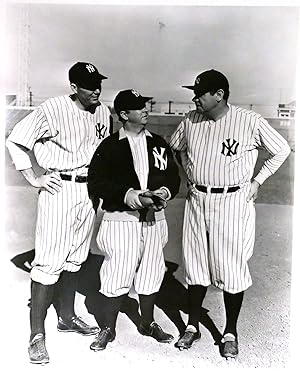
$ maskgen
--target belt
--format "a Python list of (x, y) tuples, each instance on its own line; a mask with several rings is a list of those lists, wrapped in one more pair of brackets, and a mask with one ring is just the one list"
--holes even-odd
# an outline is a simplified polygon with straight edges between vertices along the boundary
[(60, 174), (61, 179), (64, 180), (69, 181), (73, 181), (79, 183), (86, 183), (87, 181), (87, 176), (75, 176), (63, 174)]
[[(224, 191), (226, 192), (225, 188), (213, 187), (211, 187), (210, 190), (211, 193), (223, 193)], [(205, 186), (199, 185), (195, 185), (195, 188), (199, 191), (206, 193), (209, 192), (208, 188)], [(232, 187), (228, 187), (227, 190), (228, 193), (233, 192), (234, 192), (240, 189), (240, 186), (230, 186)]]

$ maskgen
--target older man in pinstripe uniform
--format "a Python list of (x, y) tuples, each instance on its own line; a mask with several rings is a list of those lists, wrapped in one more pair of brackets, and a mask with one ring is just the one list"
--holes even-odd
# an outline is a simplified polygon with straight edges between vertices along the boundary
[[(110, 110), (104, 104), (99, 102), (102, 82), (106, 77), (100, 74), (92, 63), (78, 62), (69, 69), (69, 79), (73, 94), (48, 99), (15, 126), (6, 143), (17, 170), (19, 170), (31, 185), (39, 189), (38, 210), (35, 243), (35, 257), (32, 264), (31, 275), (31, 302), (30, 317), (31, 333), (28, 351), (31, 363), (42, 364), (49, 362), (49, 357), (45, 344), (45, 321), (47, 310), (52, 301), (54, 290), (60, 302), (58, 330), (64, 332), (75, 332), (85, 335), (95, 334), (99, 328), (89, 326), (74, 313), (74, 305), (77, 277), (76, 273), (87, 258), (92, 235), (95, 213), (87, 191), (87, 169), (94, 151), (103, 139), (108, 136), (111, 124)], [(33, 150), (38, 164), (45, 170), (45, 174), (37, 177), (27, 153), (29, 150)]]
[[(171, 136), (170, 145), (173, 150), (180, 153), (190, 186), (186, 203), (183, 228), (183, 257), (188, 287), (189, 307), (189, 317), (186, 332), (175, 345), (181, 350), (191, 347), (193, 342), (200, 339), (199, 322), (200, 309), (208, 287), (211, 283), (223, 291), (226, 319), (226, 323), (220, 348), (222, 356), (233, 359), (238, 353), (238, 345), (237, 322), (245, 291), (252, 283), (247, 263), (253, 252), (255, 233), (255, 212), (254, 203), (260, 185), (279, 168), (289, 154), (290, 149), (287, 143), (278, 132), (273, 129), (261, 115), (232, 105), (228, 103), (229, 91), (229, 84), (227, 79), (222, 73), (212, 69), (199, 74), (196, 79), (194, 85), (184, 87), (194, 91), (194, 99), (197, 109), (188, 113)], [(253, 174), (259, 148), (263, 148), (271, 154), (253, 180)]]

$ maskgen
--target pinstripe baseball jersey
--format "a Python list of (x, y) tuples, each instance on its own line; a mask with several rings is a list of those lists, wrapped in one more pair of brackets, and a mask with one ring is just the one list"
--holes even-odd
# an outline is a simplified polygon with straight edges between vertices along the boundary
[[(247, 200), (251, 185), (251, 180), (258, 155), (258, 148), (264, 148), (272, 155), (265, 162), (255, 179), (260, 185), (278, 169), (289, 154), (290, 149), (283, 137), (269, 125), (267, 121), (259, 114), (228, 104), (229, 109), (225, 115), (216, 121), (209, 119), (197, 111), (191, 111), (181, 122), (171, 137), (170, 145), (174, 150), (183, 152), (184, 161), (183, 166), (191, 183), (187, 197), (184, 214), (182, 247), (186, 281), (190, 285), (198, 285), (207, 286), (211, 284), (225, 291), (233, 294), (246, 290), (252, 283), (250, 272), (248, 266), (248, 260), (252, 256), (255, 238), (255, 210), (253, 199)], [(203, 193), (196, 185), (224, 188), (218, 193), (213, 193), (208, 189)], [(237, 186), (235, 192), (228, 192), (228, 186)]]
[(79, 175), (87, 175), (87, 167), (95, 150), (100, 143), (109, 133), (109, 128), (110, 112), (106, 105), (102, 104), (97, 107), (94, 114), (79, 109), (69, 95), (49, 99), (39, 106), (35, 110), (16, 125), (8, 138), (8, 140), (21, 145), (31, 150), (33, 149), (38, 164), (43, 168), (49, 171), (75, 171)]
[(229, 109), (225, 116), (216, 121), (208, 119), (202, 114), (196, 111), (189, 112), (179, 125), (171, 137), (170, 145), (173, 150), (185, 152), (187, 157), (186, 166), (186, 172), (189, 180), (195, 184), (209, 186), (227, 186), (242, 185), (251, 180), (258, 155), (258, 148), (265, 148), (272, 157), (266, 160), (260, 171), (254, 179), (261, 184), (279, 168), (289, 153), (290, 149), (283, 137), (275, 130), (268, 123), (262, 116), (252, 111), (244, 109), (228, 104)]

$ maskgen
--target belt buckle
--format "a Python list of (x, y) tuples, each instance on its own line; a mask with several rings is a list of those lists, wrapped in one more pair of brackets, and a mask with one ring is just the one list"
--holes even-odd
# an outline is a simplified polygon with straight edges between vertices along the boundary
[(75, 172), (71, 172), (70, 177), (71, 175), (71, 182), (76, 182), (76, 173)]

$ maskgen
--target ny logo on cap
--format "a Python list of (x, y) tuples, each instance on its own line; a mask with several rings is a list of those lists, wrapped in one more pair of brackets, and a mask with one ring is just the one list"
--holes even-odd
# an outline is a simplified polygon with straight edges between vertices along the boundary
[(141, 96), (139, 95), (141, 94), (137, 91), (133, 89), (132, 91), (131, 89), (132, 94), (133, 94), (137, 97)]
[(86, 69), (87, 69), (89, 73), (95, 72), (95, 67), (93, 65), (89, 64), (86, 65)]
[(164, 147), (160, 147), (160, 152), (159, 152), (157, 147), (154, 147), (153, 150), (153, 154), (155, 161), (154, 167), (161, 169), (159, 170), (166, 170), (167, 166), (167, 163), (168, 159), (167, 154), (164, 158), (165, 149), (166, 150)]
[(199, 84), (200, 82), (200, 77), (197, 77), (195, 81), (195, 84)]
[(226, 139), (226, 144), (225, 141), (222, 143), (222, 149), (221, 153), (226, 156), (231, 156), (237, 154), (237, 149), (240, 143), (233, 139)]

